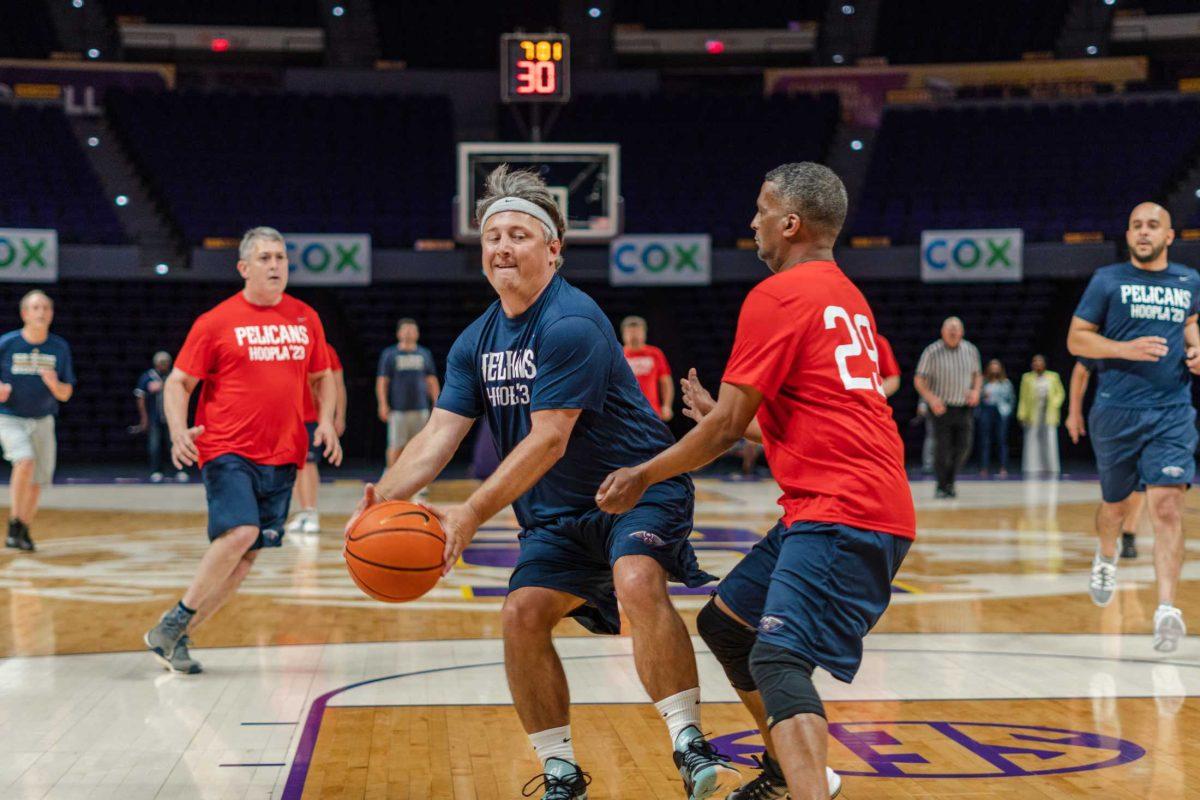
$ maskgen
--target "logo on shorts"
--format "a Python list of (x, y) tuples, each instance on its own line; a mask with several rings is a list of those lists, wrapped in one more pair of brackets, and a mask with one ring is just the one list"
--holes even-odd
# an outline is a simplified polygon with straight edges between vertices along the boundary
[(1164, 466), (1161, 471), (1169, 477), (1176, 478), (1182, 477), (1185, 471), (1184, 467), (1176, 466)]
[(654, 533), (647, 531), (638, 531), (629, 534), (630, 538), (636, 539), (641, 541), (649, 546), (658, 548), (664, 546), (665, 542), (661, 537)]
[(273, 529), (262, 529), (261, 534), (265, 546), (275, 546), (280, 540), (280, 532)]
[(772, 616), (765, 616), (761, 618), (759, 625), (759, 630), (764, 633), (770, 633), (777, 630), (783, 626), (784, 622), (779, 618)]

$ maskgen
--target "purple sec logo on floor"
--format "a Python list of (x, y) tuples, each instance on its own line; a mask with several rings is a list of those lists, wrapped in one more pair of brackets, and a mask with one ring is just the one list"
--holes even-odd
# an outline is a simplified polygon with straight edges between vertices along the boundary
[[(1070, 773), (1108, 768), (1136, 761), (1145, 755), (1145, 750), (1133, 742), (1099, 734), (1048, 727), (1005, 723), (948, 721), (878, 721), (870, 722), (829, 723), (829, 734), (856, 758), (851, 762), (831, 746), (830, 765), (844, 776), (888, 778), (999, 778)], [(749, 757), (764, 752), (758, 732), (753, 730), (730, 734), (709, 740), (736, 764), (755, 766)]]

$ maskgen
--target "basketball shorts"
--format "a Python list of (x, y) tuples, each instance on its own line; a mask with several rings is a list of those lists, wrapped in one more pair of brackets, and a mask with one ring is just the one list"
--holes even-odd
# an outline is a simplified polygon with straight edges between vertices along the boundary
[(56, 466), (56, 423), (53, 415), (31, 418), (0, 413), (0, 446), (3, 450), (5, 459), (11, 463), (30, 460), (34, 461), (34, 482), (39, 485), (51, 484)]
[(387, 434), (387, 447), (391, 450), (400, 450), (422, 429), (429, 418), (431, 412), (427, 409), (405, 411), (393, 410), (388, 413)]
[(550, 588), (579, 597), (586, 602), (569, 614), (593, 633), (620, 634), (620, 620), (613, 578), (613, 565), (624, 555), (644, 555), (655, 559), (665, 570), (670, 580), (695, 588), (716, 579), (701, 569), (689, 540), (693, 521), (694, 493), (690, 479), (673, 479), (650, 487), (637, 506), (624, 514), (612, 515), (595, 508), (574, 516), (557, 518), (551, 525), (523, 530), (519, 536), (519, 555), (509, 583), (509, 591), (532, 586)]
[(891, 595), (891, 584), (912, 542), (894, 535), (825, 522), (798, 522), (786, 527), (781, 520), (718, 585), (717, 594), (737, 617), (758, 628), (758, 639), (790, 651), (823, 668), (840, 681), (851, 682), (862, 660), (862, 640), (888, 607)]
[(201, 470), (208, 505), (208, 537), (211, 542), (233, 528), (247, 525), (259, 528), (259, 536), (251, 549), (280, 546), (283, 540), (284, 528), (297, 471), (296, 465), (260, 465), (234, 454), (223, 454), (206, 463)]
[(1195, 409), (1189, 405), (1180, 405), (1140, 409), (1094, 406), (1089, 415), (1089, 431), (1100, 477), (1104, 502), (1116, 503), (1125, 499), (1140, 487), (1162, 485), (1191, 485), (1195, 474), (1195, 452), (1198, 441)]

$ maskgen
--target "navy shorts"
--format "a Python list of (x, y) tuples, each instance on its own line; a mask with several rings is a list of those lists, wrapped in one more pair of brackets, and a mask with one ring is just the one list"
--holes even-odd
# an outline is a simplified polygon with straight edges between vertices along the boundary
[(318, 422), (306, 422), (305, 426), (308, 436), (308, 450), (306, 458), (306, 463), (318, 463), (323, 455), (323, 448), (316, 445), (314, 441)]
[(234, 527), (250, 525), (259, 528), (260, 534), (251, 549), (281, 546), (297, 468), (294, 464), (273, 466), (256, 464), (236, 454), (224, 454), (206, 463), (201, 470), (208, 506), (208, 536), (211, 542)]
[(595, 508), (574, 516), (557, 518), (552, 524), (522, 531), (519, 536), (520, 552), (509, 583), (509, 592), (525, 587), (546, 587), (582, 598), (586, 602), (569, 615), (593, 633), (620, 634), (620, 620), (614, 586), (612, 567), (619, 558), (628, 555), (644, 555), (654, 558), (673, 580), (694, 588), (713, 581), (715, 577), (701, 570), (688, 538), (692, 530), (694, 494), (690, 481), (671, 480), (650, 487), (637, 506), (624, 514), (612, 515)]
[(862, 660), (862, 640), (889, 606), (892, 582), (911, 544), (911, 540), (886, 533), (865, 530), (834, 523), (800, 521), (787, 528), (781, 520), (718, 585), (717, 594), (737, 617), (757, 627), (759, 639), (797, 654), (845, 682), (851, 682)]
[(1197, 445), (1196, 410), (1188, 404), (1141, 409), (1094, 406), (1089, 415), (1089, 430), (1100, 476), (1103, 500), (1110, 503), (1121, 502), (1140, 487), (1162, 485), (1191, 485), (1195, 472), (1195, 452)]

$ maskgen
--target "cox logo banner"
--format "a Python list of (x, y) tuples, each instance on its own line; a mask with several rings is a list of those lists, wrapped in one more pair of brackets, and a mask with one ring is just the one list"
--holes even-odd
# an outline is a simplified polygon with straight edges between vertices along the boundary
[(986, 230), (930, 230), (922, 232), (921, 251), (921, 278), (923, 282), (1018, 282), (1022, 280), (1023, 229), (990, 229)]
[(711, 283), (711, 239), (708, 234), (682, 235), (629, 235), (616, 238), (610, 243), (609, 277), (611, 285), (707, 285)]
[(290, 271), (289, 282), (296, 285), (369, 285), (371, 281), (371, 237), (366, 234), (285, 234)]
[(12, 229), (0, 228), (0, 281), (41, 282), (56, 282), (58, 277), (58, 246), (57, 231), (49, 229)]

